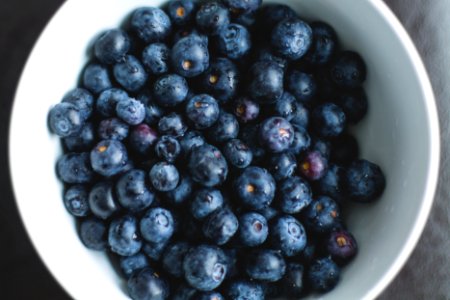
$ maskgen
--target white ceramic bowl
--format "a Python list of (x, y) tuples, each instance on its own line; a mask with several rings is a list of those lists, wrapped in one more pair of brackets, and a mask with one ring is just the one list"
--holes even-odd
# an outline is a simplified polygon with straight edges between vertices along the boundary
[[(290, 4), (307, 20), (325, 20), (334, 26), (344, 46), (360, 52), (365, 59), (369, 70), (365, 87), (370, 99), (370, 111), (368, 116), (356, 130), (362, 149), (362, 156), (381, 165), (387, 177), (387, 187), (380, 201), (370, 205), (355, 205), (348, 217), (348, 224), (359, 242), (360, 251), (355, 261), (344, 270), (341, 282), (332, 293), (324, 295), (322, 299), (370, 299), (376, 297), (394, 277), (407, 259), (421, 234), (432, 204), (438, 173), (439, 151), (439, 130), (435, 104), (430, 84), (420, 58), (405, 31), (389, 9), (379, 0), (295, 0), (282, 2)], [(62, 188), (55, 175), (54, 166), (61, 151), (57, 137), (48, 133), (46, 118), (50, 107), (60, 101), (65, 92), (76, 86), (79, 73), (87, 59), (86, 48), (96, 34), (105, 29), (117, 26), (133, 8), (148, 5), (159, 5), (164, 1), (152, 0), (73, 0), (65, 3), (48, 25), (34, 48), (24, 71), (17, 91), (10, 130), (10, 167), (16, 198), (24, 224), (33, 243), (44, 262), (61, 285), (76, 299), (127, 299), (124, 286), (103, 254), (87, 250), (79, 241), (72, 217), (66, 211), (61, 200)]]

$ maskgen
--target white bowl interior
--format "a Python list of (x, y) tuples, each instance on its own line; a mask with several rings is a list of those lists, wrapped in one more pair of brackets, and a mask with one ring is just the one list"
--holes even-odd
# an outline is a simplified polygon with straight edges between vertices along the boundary
[[(360, 142), (363, 157), (380, 164), (387, 177), (387, 187), (380, 201), (370, 205), (355, 205), (348, 214), (348, 225), (359, 241), (360, 251), (355, 261), (345, 268), (341, 282), (332, 293), (324, 295), (322, 299), (359, 299), (376, 297), (401, 268), (418, 240), (431, 206), (438, 173), (439, 148), (437, 115), (431, 88), (420, 60), (411, 42), (397, 20), (381, 1), (328, 0), (278, 1), (290, 4), (307, 20), (323, 20), (334, 26), (344, 47), (360, 52), (368, 65), (368, 78), (365, 86), (370, 100), (370, 114), (355, 130)], [(78, 0), (66, 2), (48, 25), (30, 56), (17, 91), (10, 130), (10, 166), (16, 198), (23, 221), (36, 249), (49, 269), (65, 289), (76, 299), (127, 299), (123, 284), (103, 254), (87, 250), (78, 239), (74, 221), (65, 210), (61, 199), (62, 187), (55, 176), (54, 165), (61, 152), (58, 138), (50, 134), (46, 125), (46, 118), (50, 107), (59, 102), (64, 94), (76, 85), (79, 72), (87, 59), (86, 48), (96, 34), (107, 28), (116, 27), (131, 10), (140, 6), (159, 5), (164, 1), (152, 0)]]

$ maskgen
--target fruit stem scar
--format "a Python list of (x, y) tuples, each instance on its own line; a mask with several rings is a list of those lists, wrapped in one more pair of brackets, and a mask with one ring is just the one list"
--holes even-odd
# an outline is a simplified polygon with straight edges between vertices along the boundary
[(218, 79), (218, 76), (213, 74), (214, 75), (210, 75), (209, 80), (210, 83), (213, 84), (217, 83)]
[(341, 247), (346, 246), (347, 244), (347, 239), (346, 241), (345, 237), (339, 236), (336, 240), (338, 245)]
[(103, 146), (98, 147), (98, 151), (101, 153), (105, 152), (107, 150), (107, 146), (101, 145)]
[(337, 211), (334, 210), (330, 212), (330, 215), (334, 218), (338, 217), (337, 216)]
[(192, 66), (192, 62), (188, 60), (186, 60), (182, 62), (182, 66), (184, 70), (189, 70)]
[(252, 193), (255, 191), (255, 187), (253, 185), (249, 184), (246, 186), (246, 188), (247, 192)]
[(245, 107), (242, 105), (238, 105), (236, 109), (236, 112), (239, 114), (243, 114), (245, 111)]
[(310, 163), (308, 162), (304, 162), (302, 165), (302, 169), (305, 170), (309, 170), (310, 168)]
[(182, 7), (178, 7), (176, 10), (176, 15), (179, 17), (183, 17), (185, 14), (185, 9)]
[(285, 129), (284, 128), (280, 128), (279, 131), (280, 135), (283, 137), (287, 137), (289, 136), (289, 132)]

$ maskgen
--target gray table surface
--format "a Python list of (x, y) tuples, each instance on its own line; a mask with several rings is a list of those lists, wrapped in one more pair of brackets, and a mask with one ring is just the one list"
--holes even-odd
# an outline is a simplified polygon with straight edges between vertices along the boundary
[[(450, 299), (450, 204), (447, 198), (450, 194), (449, 175), (449, 150), (450, 70), (450, 0), (384, 0), (396, 14), (411, 36), (426, 65), (435, 93), (439, 114), (441, 128), (442, 152), (440, 181), (431, 215), (423, 234), (412, 255), (400, 273), (378, 299)], [(1, 0), (0, 5), (0, 140), (0, 189), (1, 193), (0, 210), (0, 299), (70, 299), (51, 276), (37, 256), (28, 239), (19, 218), (12, 193), (7, 166), (7, 133), (14, 92), (21, 70), (32, 46), (46, 23), (62, 2), (61, 0)]]

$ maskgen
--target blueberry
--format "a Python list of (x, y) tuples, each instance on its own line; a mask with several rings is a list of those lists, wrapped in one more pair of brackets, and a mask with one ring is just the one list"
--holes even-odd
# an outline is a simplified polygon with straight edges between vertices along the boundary
[(253, 156), (251, 149), (245, 143), (238, 139), (232, 139), (227, 142), (223, 148), (223, 153), (229, 163), (234, 166), (238, 168), (245, 168), (251, 164)]
[(311, 138), (308, 133), (308, 132), (304, 127), (294, 126), (294, 139), (289, 150), (296, 155), (299, 155), (305, 151), (310, 147), (311, 143)]
[(179, 155), (181, 151), (181, 147), (177, 139), (171, 136), (162, 136), (158, 141), (155, 146), (155, 152), (158, 157), (170, 163), (172, 163), (176, 160)]
[(114, 140), (102, 140), (96, 145), (90, 153), (90, 161), (93, 170), (103, 176), (108, 177), (113, 176), (122, 172), (127, 168), (128, 160), (128, 156), (126, 148), (120, 141)]
[(87, 122), (82, 128), (78, 134), (76, 135), (63, 138), (63, 142), (68, 151), (73, 152), (78, 152), (89, 151), (94, 145), (95, 139), (95, 135), (93, 123)]
[(111, 117), (115, 116), (117, 103), (122, 100), (128, 99), (129, 97), (126, 91), (116, 88), (112, 88), (103, 91), (99, 96), (96, 102), (96, 109), (99, 114), (103, 117)]
[(92, 181), (94, 177), (94, 173), (91, 167), (89, 160), (89, 155), (86, 151), (81, 153), (68, 153), (63, 155), (58, 159), (56, 169), (57, 169), (57, 173), (61, 181), (71, 184), (77, 184), (88, 183)]
[(271, 174), (265, 169), (257, 167), (247, 167), (235, 181), (235, 188), (238, 198), (242, 203), (246, 207), (257, 210), (267, 208), (271, 203), (275, 194), (275, 182)]
[(249, 30), (253, 30), (254, 27), (257, 21), (257, 11), (254, 11), (246, 13), (238, 14), (236, 16), (236, 13), (232, 11), (231, 13), (233, 18), (232, 17), (232, 22), (243, 26), (249, 29)]
[(302, 224), (295, 218), (289, 215), (285, 215), (279, 217), (272, 223), (269, 231), (272, 244), (273, 247), (281, 251), (283, 255), (290, 257), (297, 255), (305, 248), (307, 241), (306, 233), (304, 228)]
[(169, 62), (170, 50), (165, 44), (161, 43), (154, 43), (149, 45), (143, 50), (142, 55), (142, 63), (149, 74), (158, 76), (168, 72), (169, 68)]
[(169, 286), (165, 279), (161, 277), (150, 268), (147, 267), (131, 275), (127, 283), (128, 291), (131, 298), (135, 300), (164, 300), (169, 298), (169, 292), (170, 294)]
[(331, 198), (327, 196), (320, 196), (312, 202), (305, 210), (306, 224), (312, 231), (319, 233), (324, 233), (329, 232), (335, 228), (339, 226), (340, 218), (340, 211), (339, 207), (335, 201)]
[(176, 290), (174, 290), (173, 294), (170, 296), (172, 296), (172, 300), (194, 300), (194, 296), (197, 294), (197, 290), (186, 284), (180, 284)]
[(159, 262), (163, 254), (168, 243), (168, 241), (163, 241), (165, 242), (147, 242), (143, 245), (142, 249), (145, 254), (147, 257), (155, 262)]
[(345, 128), (346, 123), (346, 119), (345, 114), (340, 107), (332, 103), (325, 103), (315, 108), (312, 113), (312, 124), (314, 127), (317, 134), (324, 138), (331, 138), (339, 136), (343, 132)]
[(236, 11), (242, 13), (247, 13), (255, 11), (259, 9), (262, 4), (262, 0), (243, 0), (245, 1), (239, 0), (224, 0), (224, 3), (231, 9), (229, 10)]
[(317, 190), (320, 194), (328, 196), (338, 201), (343, 201), (346, 195), (344, 183), (345, 175), (345, 170), (341, 167), (335, 164), (331, 164), (328, 169), (324, 176), (317, 182)]
[(307, 280), (312, 289), (315, 291), (323, 293), (332, 290), (337, 284), (340, 278), (340, 270), (338, 266), (329, 258), (321, 258), (314, 261), (308, 270), (306, 274)]
[(312, 74), (310, 74), (296, 70), (293, 70), (287, 77), (287, 88), (295, 97), (299, 101), (306, 104), (311, 104), (315, 98), (318, 92), (319, 87), (315, 78)]
[(100, 251), (106, 249), (107, 243), (106, 239), (107, 233), (107, 228), (104, 222), (96, 218), (85, 218), (87, 219), (82, 219), (80, 224), (79, 231), (79, 235), (82, 242), (87, 248), (94, 250)]
[(154, 84), (153, 91), (156, 100), (158, 104), (164, 107), (173, 107), (185, 101), (189, 90), (187, 82), (184, 78), (176, 74), (167, 74), (157, 79)]
[(120, 257), (119, 265), (122, 272), (125, 276), (128, 280), (131, 276), (131, 275), (137, 272), (144, 268), (149, 267), (149, 265), (148, 261), (146, 257), (143, 253), (137, 253), (137, 254), (130, 256)]
[(210, 291), (218, 287), (224, 279), (227, 272), (227, 263), (225, 255), (221, 249), (214, 246), (200, 245), (190, 249), (185, 256), (183, 266), (186, 281), (193, 287), (201, 291)]
[(312, 43), (312, 29), (307, 23), (297, 18), (292, 18), (288, 19), (285, 19), (276, 25), (271, 34), (271, 45), (277, 54), (290, 60), (297, 60), (304, 56), (309, 49)]
[(313, 39), (311, 46), (308, 52), (304, 58), (308, 63), (317, 66), (324, 65), (331, 61), (336, 51), (338, 44), (338, 40), (337, 35), (334, 29), (328, 24), (320, 21), (310, 23), (312, 29)]
[(258, 133), (260, 126), (259, 124), (250, 124), (244, 127), (243, 127), (241, 131), (240, 132), (240, 139), (245, 142), (246, 142), (249, 147), (251, 148), (253, 155), (253, 163), (261, 163), (265, 159), (266, 151), (265, 149), (261, 147), (258, 137)]
[(208, 43), (208, 39), (207, 36), (202, 35), (196, 28), (197, 27), (188, 26), (184, 26), (180, 28), (173, 34), (172, 39), (172, 43), (174, 44), (178, 42), (181, 39), (190, 35), (195, 35), (199, 37), (200, 39), (204, 39), (204, 43)]
[(116, 140), (120, 141), (125, 139), (128, 136), (129, 126), (128, 124), (116, 118), (108, 118), (110, 119), (105, 119), (100, 122), (98, 126), (98, 135), (100, 139), (104, 139), (105, 140), (107, 139)]
[(354, 258), (357, 253), (358, 247), (355, 239), (351, 233), (345, 230), (340, 230), (332, 231), (329, 236), (326, 243), (327, 250), (330, 255), (335, 262), (342, 264), (346, 264)]
[(293, 214), (298, 213), (302, 210), (312, 202), (312, 192), (310, 187), (308, 183), (300, 177), (295, 176), (286, 179), (281, 182), (278, 187), (278, 194), (279, 206), (282, 212), (289, 214)]
[(323, 158), (327, 160), (330, 159), (331, 153), (331, 149), (332, 147), (331, 142), (319, 137), (315, 136), (311, 136), (311, 141), (310, 150), (319, 152), (319, 153)]
[(283, 276), (286, 270), (286, 265), (285, 261), (283, 257), (279, 251), (272, 250), (258, 249), (250, 252), (247, 258), (246, 263), (245, 270), (248, 276), (253, 279), (258, 280), (273, 282), (280, 280)]
[(138, 234), (137, 222), (134, 216), (126, 215), (118, 218), (113, 219), (109, 227), (108, 242), (112, 252), (116, 253), (122, 256), (131, 256), (137, 254), (140, 250), (142, 246), (142, 242)]
[(196, 129), (205, 129), (210, 127), (218, 120), (219, 116), (219, 106), (217, 102), (214, 98), (209, 95), (205, 94), (201, 94), (195, 96), (188, 100), (186, 107), (186, 115)]
[(309, 180), (313, 181), (318, 180), (324, 176), (328, 166), (328, 163), (325, 157), (318, 151), (309, 151), (305, 153), (299, 162), (299, 167), (300, 172), (303, 176)]
[(268, 159), (268, 166), (267, 164), (268, 169), (271, 173), (275, 180), (279, 181), (290, 177), (294, 174), (297, 168), (297, 161), (293, 153), (289, 152), (284, 152), (271, 155)]
[(81, 88), (76, 88), (66, 93), (61, 102), (66, 102), (74, 104), (78, 108), (83, 119), (88, 119), (92, 114), (94, 103), (94, 98), (92, 94), (88, 90)]
[(226, 142), (237, 137), (239, 133), (239, 124), (235, 117), (231, 114), (221, 110), (219, 117), (217, 121), (208, 131), (208, 136), (210, 140), (217, 144)]
[(140, 231), (144, 239), (150, 242), (157, 243), (163, 243), (166, 241), (168, 241), (173, 234), (174, 230), (174, 220), (171, 212), (163, 208), (150, 208), (144, 215), (140, 221)]
[(262, 7), (261, 12), (261, 21), (264, 27), (264, 33), (267, 34), (268, 30), (272, 30), (277, 24), (286, 19), (291, 19), (297, 17), (296, 12), (292, 8), (287, 5), (283, 4), (275, 4), (271, 3)]
[(129, 147), (141, 155), (148, 155), (155, 144), (158, 138), (157, 131), (145, 124), (140, 124), (137, 126), (132, 128), (129, 137), (128, 143)]
[(178, 186), (174, 189), (165, 193), (165, 196), (167, 200), (171, 202), (172, 205), (179, 205), (185, 203), (190, 197), (193, 191), (194, 185), (194, 183), (190, 176), (186, 174), (183, 174), (180, 178), (180, 180)]
[(368, 109), (368, 101), (365, 92), (362, 88), (357, 88), (350, 91), (343, 91), (337, 94), (335, 100), (336, 104), (341, 107), (344, 112), (349, 123), (353, 124), (357, 123), (363, 119), (367, 113)]
[(236, 99), (233, 104), (233, 110), (234, 114), (240, 122), (245, 123), (250, 122), (258, 118), (258, 117), (260, 113), (260, 108), (259, 104), (255, 101), (247, 97), (241, 97), (237, 99)]
[(64, 204), (68, 212), (72, 215), (76, 217), (83, 217), (87, 216), (90, 212), (88, 201), (88, 192), (87, 188), (83, 185), (74, 185), (67, 189), (64, 194), (63, 201), (64, 199)]
[(227, 25), (224, 29), (220, 30), (217, 36), (217, 44), (219, 53), (231, 59), (237, 60), (248, 54), (252, 45), (250, 33), (248, 31), (244, 26), (237, 24), (232, 23)]
[(213, 1), (202, 4), (198, 11), (197, 10), (196, 19), (197, 27), (206, 33), (212, 35), (217, 34), (225, 28), (229, 23), (229, 12), (220, 2), (216, 1)]
[(173, 46), (170, 55), (170, 57), (173, 69), (179, 75), (190, 78), (201, 74), (208, 69), (210, 59), (207, 44), (207, 40), (198, 35), (193, 34), (180, 39)]
[(304, 282), (304, 277), (305, 271), (304, 267), (300, 264), (296, 263), (288, 263), (286, 269), (286, 273), (284, 277), (280, 281), (280, 287), (284, 292), (286, 296), (294, 298), (298, 298), (303, 296)]
[(259, 138), (261, 145), (265, 147), (269, 151), (275, 153), (283, 152), (285, 150), (289, 149), (293, 141), (294, 135), (294, 129), (290, 123), (285, 119), (281, 117), (272, 117), (263, 121), (259, 130)]
[(185, 242), (175, 242), (175, 243), (168, 245), (163, 255), (162, 262), (162, 266), (165, 271), (175, 277), (180, 278), (184, 276), (183, 263), (184, 257), (190, 248), (189, 244)]
[(257, 55), (256, 57), (258, 61), (270, 61), (276, 63), (282, 70), (286, 70), (288, 65), (288, 61), (284, 58), (274, 55), (270, 48), (266, 47), (258, 49), (257, 50)]
[(206, 187), (211, 187), (219, 185), (223, 183), (227, 177), (228, 171), (228, 166), (226, 161), (221, 152), (215, 147), (205, 143), (204, 145), (194, 148), (191, 152), (188, 162), (188, 169), (194, 181)]
[(99, 94), (103, 91), (112, 87), (112, 85), (108, 71), (108, 70), (105, 66), (98, 64), (92, 63), (87, 65), (83, 73), (83, 86), (91, 92), (95, 94)]
[(162, 10), (158, 8), (150, 7), (144, 7), (136, 9), (132, 14), (131, 19), (131, 27), (143, 41), (147, 44), (165, 40), (171, 32), (171, 22), (169, 18), (166, 13)]
[(204, 222), (202, 230), (205, 237), (206, 237), (218, 245), (222, 245), (227, 243), (236, 233), (238, 229), (239, 225), (238, 219), (232, 211), (228, 209), (217, 209), (209, 215)]
[(175, 166), (166, 162), (159, 162), (152, 167), (149, 173), (149, 177), (151, 182), (153, 186), (156, 190), (165, 192), (170, 191), (176, 188), (179, 182), (179, 172)]
[(339, 87), (346, 89), (353, 89), (361, 86), (364, 81), (365, 81), (367, 72), (365, 63), (361, 56), (357, 53), (352, 51), (344, 51), (339, 53), (334, 62), (331, 63), (330, 70), (331, 80)]
[(168, 3), (167, 8), (167, 12), (174, 25), (183, 26), (192, 22), (194, 18), (197, 7), (197, 2), (194, 0), (173, 0)]
[(197, 147), (201, 146), (205, 144), (205, 140), (203, 136), (200, 132), (196, 131), (188, 131), (184, 136), (180, 138), (180, 145), (183, 153), (187, 156), (190, 154), (191, 150)]
[(288, 121), (289, 121), (295, 116), (296, 112), (296, 105), (297, 101), (295, 97), (290, 93), (288, 92), (284, 92), (278, 101), (274, 103), (274, 115), (276, 115), (284, 118)]
[(50, 111), (48, 118), (48, 123), (51, 131), (60, 137), (64, 137), (77, 136), (82, 129), (85, 124), (85, 120), (82, 113), (78, 107), (74, 104), (66, 102), (56, 104)]
[(135, 57), (131, 55), (127, 55), (123, 60), (118, 63), (114, 64), (113, 71), (114, 77), (121, 86), (128, 91), (132, 92), (136, 92), (140, 89), (147, 83), (148, 75), (140, 61)]
[(201, 300), (225, 300), (225, 299), (220, 293), (216, 292), (202, 292), (204, 293), (200, 293), (196, 296), (199, 297), (196, 299)]
[(239, 217), (239, 235), (240, 241), (243, 245), (247, 246), (252, 247), (260, 245), (264, 243), (267, 238), (268, 234), (268, 226), (267, 221), (265, 217), (258, 213), (253, 212), (249, 212), (244, 214)]
[(219, 57), (211, 61), (209, 68), (206, 71), (201, 77), (200, 84), (205, 91), (211, 95), (221, 103), (226, 103), (236, 95), (240, 81), (240, 75), (239, 71), (237, 67), (233, 62), (226, 58)]
[(105, 64), (112, 64), (118, 62), (123, 59), (130, 49), (130, 39), (127, 33), (122, 30), (118, 29), (110, 29), (101, 34), (97, 39), (94, 44), (94, 49), (95, 55), (99, 61)]
[(265, 298), (264, 291), (260, 283), (252, 281), (246, 280), (238, 280), (231, 282), (227, 288), (226, 292), (228, 299), (233, 300), (264, 300)]
[(164, 109), (157, 105), (153, 99), (153, 97), (151, 93), (148, 89), (145, 89), (138, 94), (137, 99), (143, 103), (145, 107), (145, 111), (146, 115), (144, 121), (145, 123), (149, 125), (153, 125), (157, 124), (159, 120), (165, 113)]
[(212, 213), (216, 210), (221, 208), (223, 206), (224, 200), (220, 190), (209, 188), (203, 188), (196, 191), (194, 195), (190, 206), (190, 210), (193, 217), (197, 219), (202, 219), (206, 217)]
[(110, 181), (101, 181), (92, 187), (91, 191), (89, 193), (89, 205), (91, 210), (94, 215), (101, 219), (107, 219), (117, 213), (120, 209), (116, 199), (116, 196), (114, 192), (113, 185)]
[(171, 135), (176, 137), (183, 136), (187, 130), (187, 127), (183, 120), (183, 118), (178, 114), (173, 112), (166, 115), (159, 120), (158, 125), (158, 129), (160, 134), (163, 135)]
[(122, 175), (119, 179), (116, 184), (116, 192), (117, 198), (120, 204), (125, 208), (133, 212), (138, 212), (143, 210), (150, 206), (153, 202), (155, 198), (155, 195), (153, 191), (147, 187), (146, 177), (146, 173), (142, 170), (137, 169), (133, 169)]
[(272, 220), (280, 215), (280, 212), (276, 209), (270, 206), (258, 211), (257, 212), (266, 218), (267, 221), (271, 221)]
[(261, 61), (257, 62), (251, 66), (248, 77), (249, 84), (248, 85), (248, 90), (252, 98), (262, 103), (271, 103), (275, 102), (282, 96), (283, 92), (284, 71), (277, 63), (270, 61)]
[(384, 191), (386, 184), (386, 180), (381, 168), (377, 165), (367, 160), (359, 159), (351, 163), (348, 167), (345, 176), (345, 184), (348, 195), (351, 200), (362, 202), (371, 202), (377, 199)]

